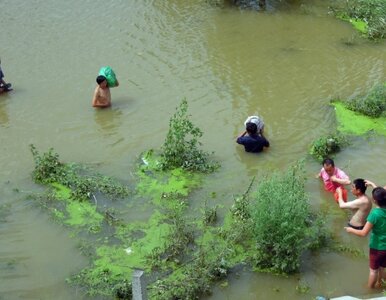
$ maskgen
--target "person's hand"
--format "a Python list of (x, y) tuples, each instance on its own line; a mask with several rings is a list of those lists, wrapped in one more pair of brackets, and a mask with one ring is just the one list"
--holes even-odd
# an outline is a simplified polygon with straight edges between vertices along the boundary
[(334, 175), (333, 174), (330, 178), (331, 181), (333, 182), (337, 182), (337, 177)]
[(370, 186), (374, 188), (376, 187), (375, 183), (372, 182), (368, 180), (364, 180), (366, 186)]
[(351, 232), (352, 228), (350, 227), (344, 227), (345, 231), (349, 233)]

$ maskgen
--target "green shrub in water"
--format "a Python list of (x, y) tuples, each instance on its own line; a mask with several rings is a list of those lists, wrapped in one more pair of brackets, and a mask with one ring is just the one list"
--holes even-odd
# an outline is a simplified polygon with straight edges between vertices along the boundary
[(385, 0), (351, 0), (349, 1), (336, 1), (337, 5), (331, 9), (333, 9), (335, 14), (340, 18), (349, 20), (358, 30), (366, 34), (369, 38), (373, 39), (386, 38), (386, 9)]
[(34, 181), (40, 183), (49, 183), (56, 182), (62, 177), (64, 172), (65, 172), (65, 168), (63, 164), (59, 160), (59, 155), (53, 151), (53, 148), (50, 148), (49, 151), (40, 155), (35, 146), (31, 144), (30, 147), (34, 160), (35, 164), (35, 168), (32, 174)]
[(322, 246), (322, 242), (318, 242), (319, 239), (323, 239), (325, 235), (323, 230), (315, 231), (314, 226), (321, 225), (321, 223), (315, 224), (309, 220), (311, 215), (307, 197), (304, 186), (305, 179), (303, 166), (299, 164), (282, 173), (274, 173), (272, 176), (261, 181), (258, 187), (255, 201), (252, 204), (252, 218), (254, 225), (254, 237), (256, 241), (257, 249), (254, 259), (255, 263), (259, 268), (281, 273), (290, 273), (298, 271), (300, 263), (300, 257), (304, 250), (317, 247), (315, 245)]
[(35, 182), (44, 184), (59, 183), (71, 189), (71, 198), (78, 200), (87, 200), (94, 194), (100, 192), (112, 198), (123, 198), (129, 195), (129, 189), (112, 178), (95, 173), (87, 174), (86, 169), (79, 165), (73, 164), (67, 164), (60, 162), (59, 155), (51, 148), (47, 153), (40, 154), (34, 145), (30, 145), (30, 149), (34, 158), (35, 166), (32, 176)]
[(218, 163), (210, 160), (209, 154), (200, 149), (201, 144), (198, 139), (203, 135), (202, 131), (191, 122), (187, 113), (188, 105), (187, 100), (183, 99), (180, 105), (176, 110), (175, 114), (171, 118), (169, 124), (169, 130), (167, 134), (166, 139), (162, 147), (162, 155), (161, 153), (162, 160), (161, 165), (163, 169), (172, 169), (181, 167), (185, 170), (203, 172), (211, 172), (220, 167)]
[(344, 146), (348, 144), (348, 140), (344, 135), (337, 133), (320, 137), (314, 141), (312, 143), (308, 152), (319, 161), (322, 162), (324, 158), (328, 157), (332, 157), (335, 153), (339, 152)]
[(371, 89), (367, 95), (361, 97), (357, 97), (352, 99), (345, 102), (346, 107), (351, 110), (365, 115), (370, 117), (377, 118), (386, 115), (386, 85), (382, 84), (378, 84)]

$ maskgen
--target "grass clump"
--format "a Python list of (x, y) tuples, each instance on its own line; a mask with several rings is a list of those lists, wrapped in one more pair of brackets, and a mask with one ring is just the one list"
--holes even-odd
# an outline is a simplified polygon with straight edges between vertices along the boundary
[(201, 130), (192, 123), (187, 112), (188, 108), (188, 103), (186, 99), (183, 99), (180, 105), (176, 110), (175, 114), (171, 118), (169, 124), (169, 130), (162, 148), (161, 161), (161, 166), (163, 170), (168, 170), (181, 167), (182, 168), (189, 171), (208, 172), (212, 172), (218, 168), (219, 164), (216, 162), (211, 160), (208, 153), (200, 149), (201, 144), (199, 140), (203, 134)]
[(309, 151), (309, 153), (319, 161), (322, 162), (324, 158), (328, 157), (332, 157), (335, 153), (339, 152), (342, 148), (348, 144), (347, 138), (343, 135), (339, 133), (333, 133), (325, 136), (322, 136), (312, 142)]
[(385, 0), (351, 0), (347, 1), (338, 1), (336, 6), (331, 8), (337, 17), (348, 21), (353, 24), (356, 29), (364, 34), (371, 39), (381, 39), (386, 37), (386, 9)]
[(386, 117), (386, 84), (378, 84), (373, 87), (366, 95), (358, 97), (345, 101), (345, 104), (348, 109), (362, 114), (373, 118)]
[(302, 165), (298, 164), (288, 170), (284, 173), (276, 173), (260, 182), (254, 203), (252, 203), (252, 211), (251, 216), (254, 226), (254, 235), (257, 251), (253, 259), (258, 268), (280, 273), (292, 273), (298, 271), (300, 263), (300, 255), (307, 249), (313, 249), (317, 246), (321, 247), (326, 236), (325, 230), (315, 230), (315, 226), (323, 224), (319, 222), (312, 222), (310, 208), (304, 186), (305, 180), (304, 175), (304, 169)]

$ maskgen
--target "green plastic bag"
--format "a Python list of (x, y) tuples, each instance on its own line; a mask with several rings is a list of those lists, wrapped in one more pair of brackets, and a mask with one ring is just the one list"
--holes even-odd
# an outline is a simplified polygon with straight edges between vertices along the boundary
[(113, 87), (117, 86), (117, 81), (116, 76), (114, 72), (110, 66), (104, 66), (106, 67), (102, 67), (99, 72), (99, 75), (106, 77), (107, 81), (109, 87)]

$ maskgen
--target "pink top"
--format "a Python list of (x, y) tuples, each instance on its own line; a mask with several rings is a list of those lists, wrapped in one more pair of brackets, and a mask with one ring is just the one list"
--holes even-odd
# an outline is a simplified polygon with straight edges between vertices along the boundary
[[(330, 192), (335, 192), (338, 187), (342, 186), (342, 185), (336, 182), (332, 182), (330, 179), (330, 177), (324, 169), (323, 167), (320, 172), (320, 175), (323, 180), (325, 189)], [(334, 175), (339, 179), (348, 179), (348, 177), (343, 171), (336, 167), (335, 166), (333, 175)]]

